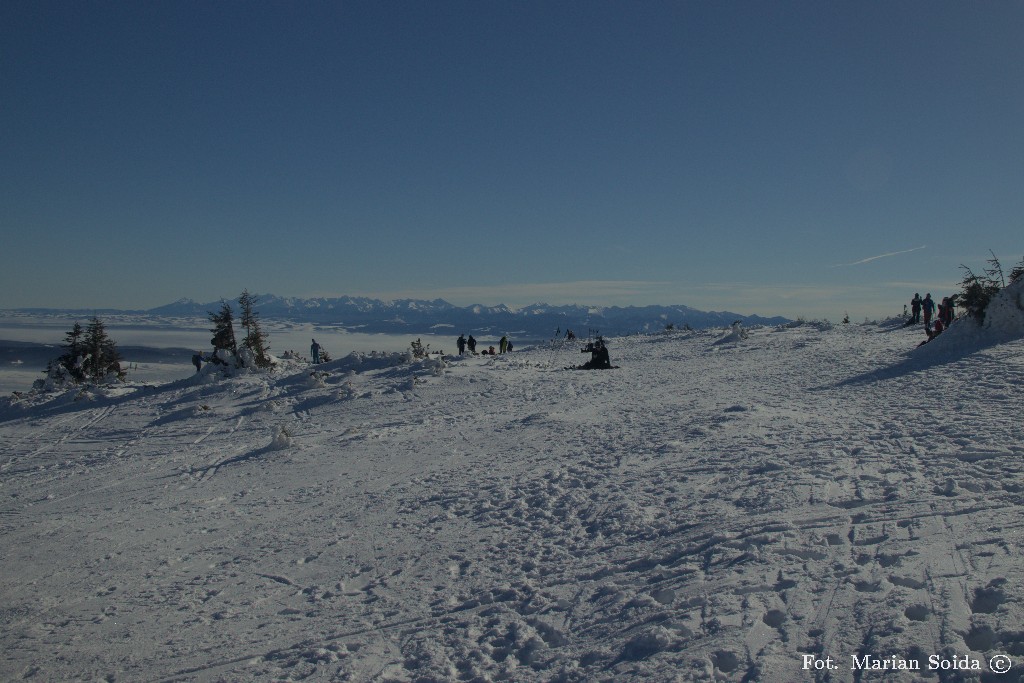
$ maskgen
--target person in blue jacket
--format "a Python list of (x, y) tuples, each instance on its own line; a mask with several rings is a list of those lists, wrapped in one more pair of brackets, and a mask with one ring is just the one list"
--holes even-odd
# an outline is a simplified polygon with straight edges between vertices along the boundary
[(922, 302), (922, 309), (924, 316), (924, 324), (927, 329), (931, 329), (931, 319), (935, 311), (935, 303), (932, 299), (930, 293), (927, 293), (924, 300)]

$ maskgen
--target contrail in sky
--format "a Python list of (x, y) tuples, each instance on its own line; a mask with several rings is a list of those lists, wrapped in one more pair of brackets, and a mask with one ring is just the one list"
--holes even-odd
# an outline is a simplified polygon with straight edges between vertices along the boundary
[(852, 263), (844, 264), (838, 264), (833, 267), (842, 267), (859, 265), (883, 258), (912, 252), (927, 248), (925, 246), (918, 247), (906, 250), (882, 254), (866, 258)]

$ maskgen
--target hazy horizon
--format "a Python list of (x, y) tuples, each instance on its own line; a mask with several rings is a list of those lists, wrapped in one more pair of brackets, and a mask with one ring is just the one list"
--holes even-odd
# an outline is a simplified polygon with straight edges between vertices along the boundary
[[(556, 298), (546, 295), (542, 287), (530, 286), (482, 289), (478, 291), (497, 297), (503, 291), (511, 294), (503, 299), (472, 298), (476, 289), (452, 288), (433, 291), (403, 291), (374, 293), (320, 292), (298, 295), (250, 290), (256, 296), (274, 296), (286, 299), (305, 299), (366, 298), (387, 302), (405, 299), (427, 301), (442, 300), (461, 308), (477, 305), (488, 307), (506, 306), (515, 311), (532, 305), (640, 308), (649, 306), (668, 307), (683, 306), (705, 312), (728, 312), (746, 316), (781, 317), (792, 319), (829, 319), (834, 321), (848, 315), (855, 320), (878, 320), (900, 314), (914, 293), (931, 293), (938, 299), (960, 291), (958, 282), (945, 287), (940, 284), (884, 283), (874, 288), (862, 287), (859, 300), (868, 304), (838, 307), (842, 299), (835, 290), (820, 288), (760, 287), (752, 283), (710, 284), (694, 289), (704, 294), (698, 298), (711, 304), (702, 307), (686, 300), (659, 300), (637, 301), (636, 293), (645, 283), (628, 283), (623, 286), (631, 296), (615, 295), (620, 283), (586, 282), (565, 284), (564, 292), (578, 292)], [(181, 296), (144, 306), (121, 306), (110, 304), (99, 304), (80, 306), (55, 304), (0, 307), (0, 310), (106, 311), (144, 312), (189, 299), (202, 306), (222, 300), (235, 301), (237, 293), (218, 296)], [(755, 308), (758, 296), (762, 302), (769, 292), (777, 296), (778, 304), (775, 308)], [(904, 300), (887, 298), (887, 288), (898, 288), (905, 293)], [(736, 295), (748, 291), (749, 299)]]

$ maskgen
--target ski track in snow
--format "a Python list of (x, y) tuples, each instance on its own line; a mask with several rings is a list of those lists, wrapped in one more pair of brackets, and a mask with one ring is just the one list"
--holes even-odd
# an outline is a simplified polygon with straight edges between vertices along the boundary
[[(754, 329), (746, 339), (720, 344), (721, 331), (678, 332), (610, 340), (615, 371), (563, 371), (580, 358), (577, 345), (533, 348), (498, 357), (407, 364), (391, 358), (342, 359), (311, 370), (296, 366), (220, 380), (206, 377), (96, 397), (0, 405), (1, 680), (232, 681), (236, 680), (469, 681), (796, 681), (919, 680), (923, 673), (850, 671), (851, 655), (926, 660), (932, 654), (1015, 657), (1015, 669), (999, 681), (1021, 680), (1024, 650), (1022, 546), (1024, 339), (934, 361), (909, 353), (921, 331), (863, 326), (802, 326)], [(803, 671), (804, 653), (837, 659), (838, 671)], [(987, 680), (987, 673), (942, 672), (946, 680)]]

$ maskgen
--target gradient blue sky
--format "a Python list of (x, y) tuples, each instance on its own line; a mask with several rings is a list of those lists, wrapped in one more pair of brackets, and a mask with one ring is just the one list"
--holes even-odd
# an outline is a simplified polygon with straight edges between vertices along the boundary
[(295, 296), (356, 294), (383, 297), (445, 298), (454, 303), (685, 304), (704, 309), (806, 317), (881, 316), (897, 313), (914, 292), (953, 293), (963, 264), (981, 267), (991, 248), (1010, 266), (1024, 256), (1024, 2), (887, 1), (510, 2), (60, 2), (9, 0), (0, 5), (0, 307), (147, 307), (186, 297), (207, 301), (249, 290)]

